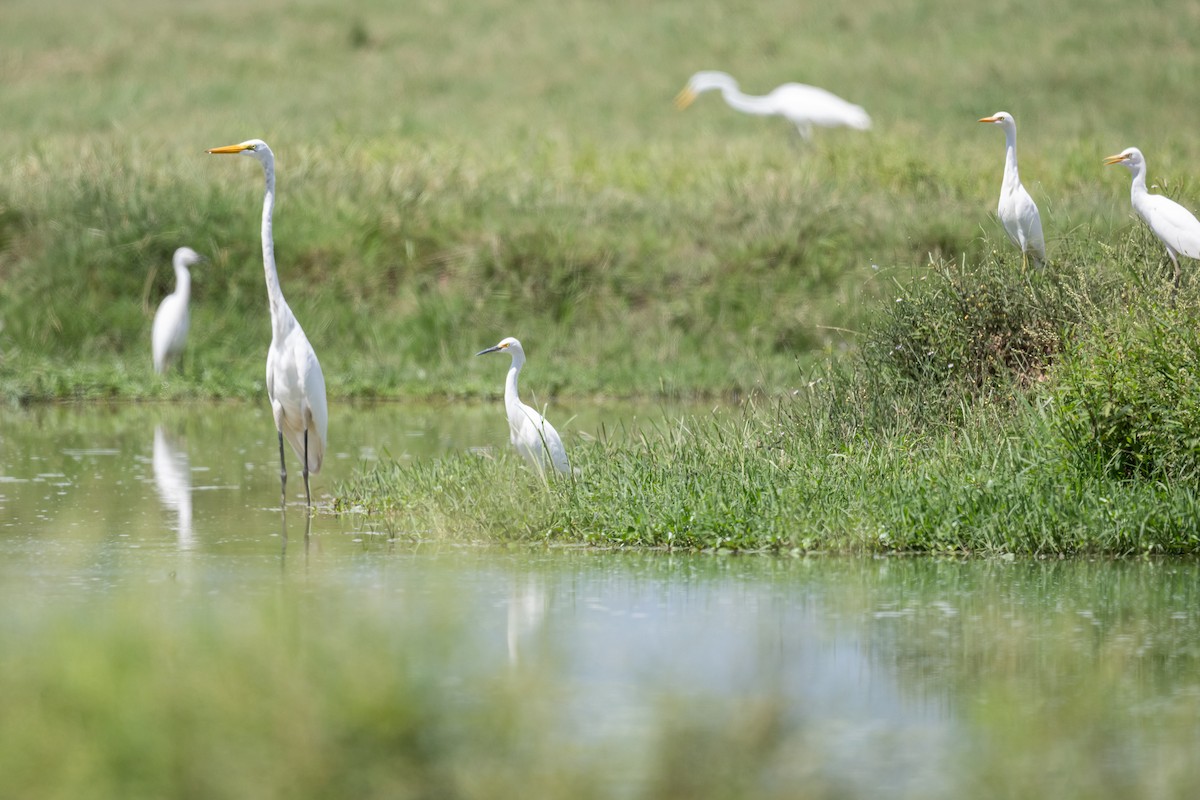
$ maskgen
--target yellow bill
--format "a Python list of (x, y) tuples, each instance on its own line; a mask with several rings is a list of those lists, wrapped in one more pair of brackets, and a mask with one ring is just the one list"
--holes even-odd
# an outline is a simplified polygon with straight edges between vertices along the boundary
[(1106, 165), (1112, 165), (1121, 163), (1127, 160), (1127, 156), (1124, 154), (1116, 154), (1105, 158), (1103, 163)]
[(697, 95), (690, 87), (686, 87), (679, 92), (674, 101), (676, 108), (680, 110), (684, 110), (696, 99)]
[(210, 148), (206, 152), (210, 154), (236, 154), (253, 148), (253, 145), (244, 143), (229, 145), (220, 147)]

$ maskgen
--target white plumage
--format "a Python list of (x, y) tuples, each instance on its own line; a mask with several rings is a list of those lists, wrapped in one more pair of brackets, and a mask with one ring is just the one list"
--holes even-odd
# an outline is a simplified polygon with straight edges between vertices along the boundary
[(173, 257), (173, 265), (176, 281), (175, 290), (162, 300), (155, 314), (152, 329), (152, 359), (156, 373), (163, 374), (171, 364), (180, 357), (185, 347), (189, 328), (190, 274), (188, 267), (197, 263), (202, 259), (193, 249), (182, 247), (176, 250)]
[(799, 83), (784, 83), (765, 96), (747, 95), (741, 92), (735, 79), (727, 73), (716, 71), (702, 71), (694, 74), (676, 98), (676, 106), (681, 110), (689, 106), (702, 92), (719, 89), (725, 101), (730, 107), (748, 114), (781, 116), (795, 125), (803, 138), (809, 139), (813, 127), (848, 127), (865, 131), (871, 127), (870, 117), (863, 108), (847, 101), (824, 89)]
[(315, 352), (283, 296), (279, 283), (273, 251), (272, 218), (275, 189), (274, 157), (271, 150), (263, 140), (253, 139), (239, 144), (209, 149), (211, 154), (240, 154), (254, 157), (262, 165), (266, 182), (261, 225), (261, 240), (272, 330), (272, 336), (266, 363), (266, 386), (279, 438), (281, 473), (281, 492), (286, 503), (286, 467), (283, 443), (285, 437), (302, 462), (307, 501), (310, 506), (309, 474), (320, 472), (326, 445), (328, 415), (323, 374)]
[(1180, 278), (1180, 269), (1177, 256), (1181, 254), (1194, 259), (1200, 259), (1200, 221), (1187, 209), (1165, 196), (1149, 194), (1146, 184), (1146, 163), (1141, 151), (1134, 146), (1104, 160), (1107, 165), (1122, 164), (1132, 172), (1131, 201), (1134, 209), (1165, 247), (1174, 267), (1174, 285), (1178, 286)]
[(997, 214), (1009, 238), (1020, 249), (1024, 260), (1032, 257), (1039, 266), (1045, 262), (1046, 253), (1039, 211), (1033, 200), (1020, 181), (1017, 162), (1015, 119), (1007, 112), (1002, 111), (978, 121), (1000, 125), (1004, 131), (1006, 140), (1006, 156), (1000, 197), (997, 210)]
[(518, 390), (518, 376), (526, 358), (520, 342), (509, 336), (494, 346), (481, 351), (476, 356), (494, 352), (507, 352), (511, 357), (511, 365), (506, 377), (505, 390), (505, 405), (512, 443), (517, 450), (539, 474), (545, 474), (547, 457), (555, 470), (562, 474), (569, 474), (570, 467), (562, 440), (555, 428), (535, 409), (521, 402)]

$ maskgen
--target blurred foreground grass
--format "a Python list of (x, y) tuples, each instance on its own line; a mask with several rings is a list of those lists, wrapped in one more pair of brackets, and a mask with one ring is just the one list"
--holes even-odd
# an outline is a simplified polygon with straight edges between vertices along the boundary
[[(503, 635), (485, 636), (460, 587), (407, 582), (397, 564), (408, 555), (367, 551), (350, 567), (330, 541), (310, 563), (180, 561), (175, 581), (124, 569), (116, 586), (63, 586), (12, 606), (0, 623), (0, 794), (9, 797), (258, 797), (797, 798), (880, 797), (881, 789), (859, 775), (851, 730), (869, 736), (873, 776), (895, 765), (887, 797), (980, 797), (1138, 798), (1190, 796), (1197, 787), (1195, 567), (1160, 563), (798, 559), (741, 563), (703, 557), (667, 563), (658, 556), (612, 557), (514, 550), (486, 554), (490, 570), (529, 572), (565, 594), (540, 647), (513, 665), (503, 659)], [(675, 579), (679, 596), (723, 585), (737, 574), (769, 598), (746, 621), (764, 625), (763, 651), (744, 653), (751, 682), (730, 691), (681, 691), (677, 675), (643, 674), (624, 691), (646, 700), (635, 724), (597, 697), (597, 676), (582, 680), (564, 644), (573, 637), (571, 588), (600, 579), (607, 602), (623, 603), (620, 586)], [(809, 647), (832, 658), (854, 652), (863, 691), (896, 692), (899, 706), (871, 722), (812, 709), (787, 691)], [(795, 602), (806, 604), (811, 640), (778, 642), (771, 621)], [(421, 552), (413, 569), (438, 569), (437, 555)], [(9, 601), (36, 577), (5, 581)], [(485, 577), (460, 569), (474, 592)], [(700, 612), (684, 601), (672, 614)], [(896, 738), (900, 730), (922, 732), (914, 739)], [(477, 563), (459, 552), (456, 564)]]

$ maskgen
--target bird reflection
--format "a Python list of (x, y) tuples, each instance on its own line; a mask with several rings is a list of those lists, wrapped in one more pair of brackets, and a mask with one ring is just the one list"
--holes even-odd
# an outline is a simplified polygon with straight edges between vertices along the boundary
[(159, 424), (155, 429), (152, 465), (156, 487), (162, 504), (177, 515), (176, 527), (179, 547), (184, 550), (192, 549), (194, 542), (192, 511), (192, 494), (190, 461), (187, 454)]
[(543, 624), (547, 607), (547, 598), (545, 590), (539, 582), (533, 579), (527, 579), (522, 582), (514, 581), (508, 604), (507, 619), (507, 641), (509, 661), (513, 667), (520, 663), (520, 651), (528, 645), (530, 640)]
[[(280, 512), (281, 565), (286, 566), (286, 560), (288, 545), (288, 537), (287, 526), (286, 507), (281, 507)], [(304, 544), (305, 564), (310, 554), (310, 549), (312, 541), (311, 531), (312, 521), (312, 515), (310, 511), (305, 517)], [(320, 550), (318, 542), (318, 552)]]

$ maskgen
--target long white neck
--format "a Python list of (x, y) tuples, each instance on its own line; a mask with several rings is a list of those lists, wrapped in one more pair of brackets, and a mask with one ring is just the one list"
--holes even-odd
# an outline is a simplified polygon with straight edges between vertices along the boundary
[(740, 90), (736, 82), (731, 79), (727, 82), (722, 84), (720, 88), (723, 98), (728, 105), (736, 110), (751, 114), (764, 115), (772, 114), (775, 110), (767, 97), (747, 95)]
[(173, 264), (176, 280), (176, 287), (174, 293), (182, 298), (185, 306), (189, 300), (190, 296), (190, 272), (186, 265), (177, 261)]
[(1131, 191), (1131, 197), (1135, 204), (1140, 197), (1148, 194), (1146, 182), (1146, 166), (1144, 162), (1140, 162), (1131, 167), (1132, 178)]
[(272, 222), (275, 191), (275, 175), (273, 158), (268, 158), (262, 161), (265, 178), (265, 190), (262, 217), (261, 234), (264, 268), (272, 325), (273, 340), (280, 341), (286, 336), (289, 322), (293, 317), (280, 288), (273, 248)]
[(525, 360), (522, 352), (511, 352), (512, 360), (511, 365), (506, 377), (505, 390), (505, 402), (506, 410), (510, 416), (521, 407), (518, 390), (518, 376)]
[(1015, 125), (1005, 125), (1004, 129), (1006, 141), (1006, 155), (1003, 180), (1004, 186), (1015, 187), (1019, 182), (1016, 142), (1016, 130)]

